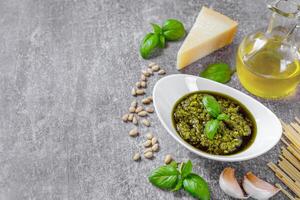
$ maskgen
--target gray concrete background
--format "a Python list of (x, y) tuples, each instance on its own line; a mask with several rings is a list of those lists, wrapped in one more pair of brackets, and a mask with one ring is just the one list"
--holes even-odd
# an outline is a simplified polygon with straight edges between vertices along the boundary
[[(201, 69), (209, 63), (219, 61), (227, 62), (234, 66), (236, 48), (245, 34), (267, 24), (269, 14), (263, 1), (224, 0), (220, 1), (204, 0), (171, 1), (165, 0), (116, 1), (104, 0), (13, 0), (7, 1), (1, 0), (0, 8), (0, 200), (81, 199), (113, 200), (136, 199), (192, 199), (185, 192), (173, 193), (162, 191), (150, 185), (146, 178), (150, 170), (162, 164), (163, 156), (170, 152), (178, 161), (191, 159), (195, 165), (193, 169), (207, 180), (211, 188), (212, 199), (230, 199), (218, 188), (218, 175), (225, 166), (233, 166), (237, 168), (239, 178), (249, 170), (270, 182), (279, 182), (266, 166), (267, 162), (276, 160), (280, 149), (279, 145), (266, 154), (250, 161), (235, 163), (225, 163), (208, 160), (197, 156), (184, 149), (171, 138), (154, 115), (150, 117), (152, 124), (151, 129), (160, 140), (161, 150), (152, 161), (146, 160), (136, 163), (131, 160), (132, 154), (140, 149), (144, 136), (134, 140), (126, 135), (132, 126), (121, 122), (120, 117), (128, 109), (128, 105), (133, 99), (130, 93), (131, 87), (138, 79), (140, 70), (150, 62), (141, 59), (138, 53), (139, 42), (145, 33), (151, 30), (150, 22), (162, 23), (166, 18), (176, 18), (184, 22), (186, 29), (190, 29), (202, 5), (212, 6), (217, 10), (239, 21), (239, 30), (233, 44), (204, 58), (181, 72), (175, 70), (176, 54), (182, 42), (169, 43), (167, 48), (160, 55), (152, 60), (164, 67), (169, 74), (184, 73), (197, 75)], [(300, 113), (300, 90), (295, 96), (281, 101), (259, 100), (285, 121), (290, 121)], [(244, 92), (235, 74), (229, 85)], [(158, 77), (151, 78), (147, 93), (151, 94), (151, 89)], [(279, 194), (272, 199), (284, 199), (283, 195)], [(147, 129), (142, 128), (140, 132), (145, 133)]]

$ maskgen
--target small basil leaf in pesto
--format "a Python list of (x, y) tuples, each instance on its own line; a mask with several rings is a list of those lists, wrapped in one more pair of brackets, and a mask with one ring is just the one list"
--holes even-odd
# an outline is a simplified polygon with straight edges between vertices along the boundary
[(217, 82), (224, 83), (228, 83), (226, 82), (230, 81), (232, 73), (230, 68), (228, 64), (224, 63), (214, 63), (216, 64), (211, 64), (203, 71), (200, 74), (201, 77), (213, 80)]
[(204, 132), (209, 139), (212, 140), (217, 132), (217, 131), (219, 127), (219, 120), (213, 119), (215, 120), (212, 120), (208, 121), (205, 125)]
[(229, 116), (227, 114), (223, 113), (222, 113), (216, 118), (220, 121), (224, 120), (228, 120), (229, 118)]
[(165, 48), (165, 37), (163, 35), (159, 35), (159, 42), (158, 47), (161, 48)]
[(151, 23), (153, 30), (153, 32), (157, 34), (161, 34), (162, 32), (162, 28), (158, 25), (154, 23)]
[(192, 196), (200, 200), (209, 200), (210, 198), (209, 186), (205, 180), (196, 174), (189, 174), (183, 181), (183, 187), (185, 191), (186, 191)]
[(141, 56), (145, 59), (149, 58), (150, 55), (153, 51), (158, 45), (159, 41), (159, 36), (156, 34), (152, 33), (148, 33), (143, 39), (141, 44), (140, 47), (140, 52)]
[(161, 189), (172, 189), (176, 186), (179, 173), (179, 172), (176, 168), (171, 165), (164, 165), (152, 171), (148, 178), (148, 179), (152, 184)]
[(221, 113), (221, 107), (217, 101), (213, 96), (209, 95), (205, 95), (202, 100), (202, 102), (204, 106), (207, 111), (212, 117), (217, 118), (220, 113)]
[(180, 171), (182, 177), (184, 178), (188, 176), (192, 171), (192, 163), (189, 159), (188, 162), (183, 165)]
[(180, 21), (173, 19), (169, 19), (165, 21), (162, 28), (163, 30), (163, 35), (165, 36), (166, 40), (171, 40), (169, 41), (177, 40), (181, 39), (185, 34), (185, 30), (183, 25)]

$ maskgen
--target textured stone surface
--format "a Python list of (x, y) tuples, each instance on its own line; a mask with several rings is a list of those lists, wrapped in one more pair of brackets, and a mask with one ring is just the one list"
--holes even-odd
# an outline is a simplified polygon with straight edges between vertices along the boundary
[[(230, 199), (220, 191), (218, 184), (218, 175), (225, 166), (235, 166), (240, 177), (249, 170), (271, 182), (279, 182), (266, 166), (267, 162), (276, 160), (279, 150), (279, 145), (263, 156), (242, 163), (222, 163), (201, 158), (183, 148), (168, 135), (154, 114), (150, 118), (152, 125), (150, 129), (159, 138), (161, 149), (153, 161), (145, 160), (138, 163), (132, 161), (133, 153), (140, 150), (147, 129), (142, 128), (142, 136), (136, 139), (126, 136), (132, 126), (122, 123), (120, 119), (121, 115), (127, 111), (129, 104), (133, 99), (130, 94), (131, 87), (138, 80), (139, 72), (148, 62), (141, 59), (138, 53), (139, 42), (145, 33), (150, 30), (150, 22), (162, 23), (166, 18), (177, 18), (184, 22), (186, 29), (190, 28), (202, 5), (210, 6), (239, 21), (239, 30), (233, 45), (216, 52), (180, 72), (175, 69), (176, 54), (181, 42), (169, 43), (167, 48), (160, 55), (152, 60), (163, 66), (169, 74), (178, 73), (197, 74), (207, 63), (222, 61), (234, 64), (236, 48), (245, 34), (268, 23), (268, 12), (263, 1), (226, 0), (221, 1), (199, 0), (176, 1), (160, 0), (123, 1), (61, 0), (12, 0), (0, 2), (0, 199), (6, 200), (33, 199), (37, 200), (48, 199), (111, 199), (115, 200), (131, 199), (191, 199), (185, 192), (171, 193), (159, 190), (149, 184), (146, 177), (150, 170), (162, 164), (164, 155), (170, 152), (178, 161), (190, 159), (195, 163), (194, 170), (208, 180), (212, 193), (212, 199)], [(300, 95), (298, 89), (298, 94), (288, 99), (279, 101), (259, 100), (287, 122), (300, 113)], [(235, 75), (229, 85), (244, 92)], [(152, 78), (146, 94), (151, 94), (151, 89), (158, 77)], [(281, 194), (273, 199), (285, 199)]]

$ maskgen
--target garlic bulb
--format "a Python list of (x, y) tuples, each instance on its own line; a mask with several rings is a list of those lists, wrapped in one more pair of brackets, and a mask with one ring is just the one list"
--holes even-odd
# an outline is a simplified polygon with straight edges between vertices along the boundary
[(248, 194), (252, 197), (259, 200), (263, 200), (268, 199), (275, 195), (280, 189), (262, 180), (255, 176), (252, 172), (248, 172), (244, 177), (243, 183), (243, 187), (247, 194)]
[(222, 171), (222, 172), (219, 179), (219, 184), (222, 190), (227, 194), (232, 197), (240, 199), (247, 199), (248, 197), (247, 195), (246, 197), (238, 182), (236, 178), (235, 177), (235, 169), (228, 167)]

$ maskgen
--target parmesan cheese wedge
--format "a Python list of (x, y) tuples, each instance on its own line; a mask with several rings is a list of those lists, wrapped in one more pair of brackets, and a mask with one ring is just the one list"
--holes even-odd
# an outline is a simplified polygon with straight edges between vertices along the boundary
[(178, 53), (177, 58), (177, 68), (181, 69), (201, 58), (211, 53), (216, 50), (221, 48), (231, 43), (237, 30), (238, 23), (227, 17), (211, 9), (204, 7), (203, 6), (194, 24), (182, 45)]

